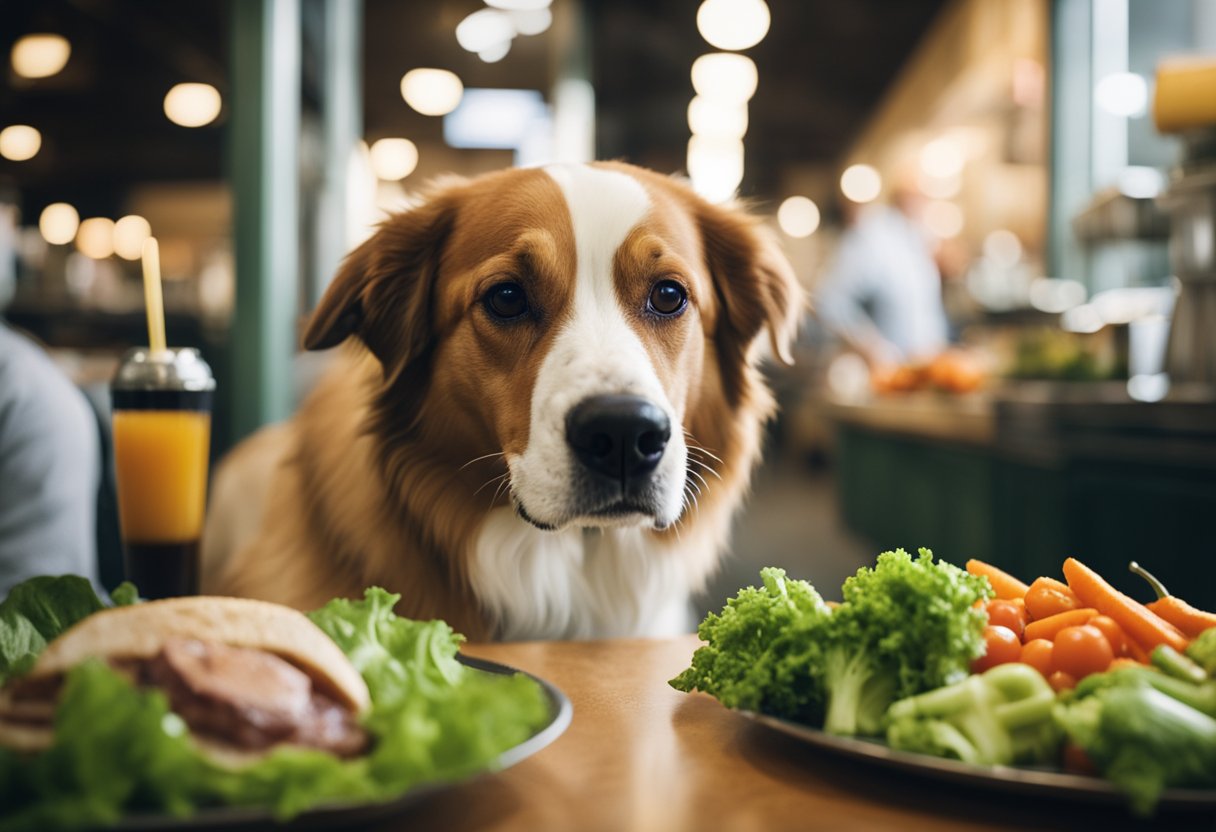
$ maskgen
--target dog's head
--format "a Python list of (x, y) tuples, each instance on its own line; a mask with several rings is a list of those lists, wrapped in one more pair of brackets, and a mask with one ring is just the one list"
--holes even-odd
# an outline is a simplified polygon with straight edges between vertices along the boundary
[(697, 408), (727, 418), (757, 406), (754, 345), (767, 327), (774, 354), (786, 360), (803, 301), (789, 264), (752, 218), (738, 210), (709, 204), (676, 180), (620, 163), (510, 170), (438, 186), (416, 207), (389, 219), (348, 257), (311, 321), (304, 339), (309, 350), (331, 347), (354, 334), (379, 358), (385, 377), (376, 412), (378, 431), (420, 445), (455, 468), (482, 455), (506, 464), (511, 497), (519, 515), (539, 527), (636, 525), (665, 529), (681, 517), (689, 491), (689, 432)]

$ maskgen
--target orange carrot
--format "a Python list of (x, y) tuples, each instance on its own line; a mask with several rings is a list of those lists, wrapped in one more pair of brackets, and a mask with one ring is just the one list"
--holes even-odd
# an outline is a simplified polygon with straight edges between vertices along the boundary
[(1118, 591), (1093, 570), (1073, 558), (1069, 558), (1064, 561), (1063, 570), (1071, 589), (1081, 601), (1114, 619), (1129, 637), (1148, 652), (1163, 642), (1181, 652), (1186, 649), (1187, 639), (1177, 628), (1140, 603)]
[(1216, 626), (1216, 614), (1195, 608), (1181, 599), (1174, 596), (1166, 596), (1150, 603), (1145, 606), (1162, 618), (1175, 626), (1188, 638), (1195, 638), (1205, 630)]
[(1157, 600), (1145, 605), (1152, 611), (1175, 626), (1189, 638), (1195, 638), (1205, 630), (1216, 626), (1216, 614), (1197, 609), (1181, 599), (1171, 595), (1161, 581), (1134, 561), (1129, 564), (1129, 570), (1146, 580), (1157, 594)]
[(1024, 599), (1028, 611), (1032, 620), (1042, 619), (1063, 612), (1084, 607), (1073, 591), (1068, 586), (1057, 580), (1047, 577), (1040, 577), (1030, 585)]
[(1110, 664), (1107, 669), (1108, 672), (1126, 668), (1143, 668), (1143, 663), (1137, 661), (1133, 658), (1129, 657), (1116, 657)]
[(1138, 643), (1133, 639), (1129, 637), (1126, 641), (1126, 657), (1129, 658), (1139, 665), (1147, 665), (1151, 664), (1149, 653)]
[(997, 567), (982, 561), (970, 558), (965, 565), (966, 570), (970, 575), (986, 577), (992, 586), (996, 598), (1010, 600), (1023, 598), (1029, 589), (1027, 585)]
[(1083, 625), (1099, 614), (1097, 609), (1089, 608), (1069, 610), (1044, 618), (1032, 622), (1025, 627), (1024, 638), (1027, 642), (1038, 638), (1053, 640), (1060, 631), (1067, 627)]

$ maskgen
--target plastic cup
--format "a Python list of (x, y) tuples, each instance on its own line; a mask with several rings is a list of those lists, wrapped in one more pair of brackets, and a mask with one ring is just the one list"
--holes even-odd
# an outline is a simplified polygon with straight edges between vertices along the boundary
[(198, 594), (199, 545), (205, 514), (212, 401), (215, 384), (210, 369), (194, 348), (157, 351), (139, 348), (127, 352), (111, 384), (116, 485), (126, 576), (146, 599)]

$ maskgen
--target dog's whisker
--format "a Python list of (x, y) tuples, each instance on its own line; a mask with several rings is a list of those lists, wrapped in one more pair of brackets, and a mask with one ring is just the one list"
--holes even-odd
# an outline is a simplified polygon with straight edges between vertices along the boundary
[(504, 452), (499, 451), (487, 454), (471, 459), (459, 468), (458, 470), (463, 470), (468, 467), (479, 461), (496, 457), (504, 456)]
[[(721, 475), (711, 466), (698, 460), (693, 460), (708, 473), (711, 474), (719, 480), (722, 479)], [(691, 473), (695, 470), (690, 468), (689, 471)]]
[(504, 475), (501, 480), (498, 487), (495, 492), (491, 502), (496, 502), (503, 491), (505, 489), (509, 491), (511, 484), (509, 475), (509, 471), (508, 474)]
[(489, 479), (474, 491), (474, 496), (475, 496), (492, 483), (499, 481), (508, 476), (508, 474), (504, 473)]

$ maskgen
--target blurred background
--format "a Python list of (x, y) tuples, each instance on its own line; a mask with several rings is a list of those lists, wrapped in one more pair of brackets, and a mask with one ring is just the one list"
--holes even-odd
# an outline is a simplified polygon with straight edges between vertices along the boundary
[[(951, 562), (982, 557), (1030, 580), (1076, 555), (1143, 597), (1125, 564), (1135, 557), (1198, 604), (1216, 604), (1216, 264), (1216, 0), (492, 0), (239, 0), (182, 4), (124, 0), (6, 0), (0, 30), (0, 309), (8, 323), (39, 340), (106, 419), (108, 382), (124, 349), (146, 342), (139, 252), (149, 234), (159, 239), (170, 344), (199, 347), (218, 379), (212, 453), (216, 458), (259, 425), (289, 416), (325, 357), (297, 355), (298, 332), (346, 252), (433, 176), (559, 161), (621, 159), (687, 177), (708, 200), (744, 199), (772, 225), (817, 307), (802, 329), (794, 368), (769, 368), (782, 405), (750, 503), (737, 522), (732, 556), (701, 604), (712, 609), (765, 565), (780, 565), (834, 593), (841, 580), (885, 548), (927, 546)], [(117, 536), (99, 519), (104, 584), (114, 585)]]

